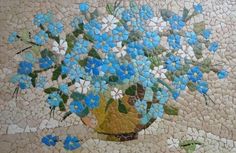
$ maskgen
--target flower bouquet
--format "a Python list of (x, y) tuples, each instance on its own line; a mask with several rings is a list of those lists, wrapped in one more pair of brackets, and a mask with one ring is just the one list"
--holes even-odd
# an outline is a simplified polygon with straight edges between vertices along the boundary
[[(87, 3), (79, 3), (80, 16), (75, 16), (71, 23), (71, 32), (66, 34), (63, 38), (64, 26), (61, 22), (56, 20), (51, 12), (40, 12), (35, 15), (33, 21), (34, 25), (38, 27), (38, 32), (31, 37), (31, 33), (27, 32), (20, 33), (14, 32), (9, 36), (8, 41), (10, 43), (20, 40), (30, 46), (23, 49), (17, 53), (22, 55), (23, 59), (20, 63), (16, 74), (11, 78), (11, 82), (17, 85), (14, 94), (16, 97), (20, 89), (23, 90), (33, 87), (42, 89), (48, 95), (46, 100), (51, 111), (60, 111), (64, 112), (63, 121), (72, 114), (80, 117), (85, 124), (94, 129), (99, 133), (108, 135), (107, 140), (125, 141), (134, 139), (139, 131), (148, 127), (157, 118), (162, 118), (164, 113), (172, 115), (179, 113), (174, 108), (170, 107), (166, 104), (170, 98), (177, 99), (181, 91), (187, 90), (200, 92), (205, 97), (206, 101), (211, 99), (207, 93), (208, 89), (208, 84), (203, 78), (203, 74), (212, 71), (216, 73), (220, 79), (225, 78), (228, 72), (214, 63), (209, 53), (214, 54), (218, 48), (218, 43), (210, 40), (211, 34), (211, 30), (206, 28), (204, 21), (190, 25), (189, 21), (196, 16), (202, 13), (203, 9), (201, 4), (194, 4), (193, 9), (184, 8), (183, 13), (179, 15), (167, 9), (161, 9), (159, 15), (155, 15), (151, 7), (146, 4), (139, 6), (132, 0), (130, 1), (129, 7), (122, 7), (121, 1), (117, 1), (113, 4), (107, 4), (106, 8), (107, 12), (105, 15), (100, 13), (98, 9), (94, 9)], [(64, 142), (65, 148), (69, 150), (74, 150), (80, 146), (78, 138), (69, 135)], [(54, 146), (59, 139), (57, 136), (49, 135), (42, 139), (43, 143)], [(41, 74), (46, 71), (52, 71), (51, 79)], [(51, 86), (44, 85), (48, 82), (58, 80), (58, 84)]]

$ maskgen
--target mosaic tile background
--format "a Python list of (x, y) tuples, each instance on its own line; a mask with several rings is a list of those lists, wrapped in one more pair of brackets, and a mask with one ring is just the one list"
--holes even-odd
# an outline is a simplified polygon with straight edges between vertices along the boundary
[[(229, 77), (224, 80), (217, 80), (216, 76), (210, 73), (207, 77), (209, 81), (209, 94), (215, 102), (205, 106), (204, 98), (197, 93), (182, 93), (176, 105), (181, 110), (178, 116), (171, 116), (165, 115), (163, 119), (158, 120), (147, 129), (140, 132), (138, 140), (127, 142), (111, 142), (99, 140), (97, 134), (91, 129), (85, 127), (79, 119), (74, 116), (70, 116), (67, 120), (61, 122), (59, 118), (63, 115), (56, 111), (54, 119), (49, 117), (49, 108), (45, 107), (44, 96), (40, 90), (36, 89), (29, 90), (22, 92), (17, 101), (11, 97), (14, 90), (14, 86), (8, 82), (9, 76), (16, 72), (19, 58), (16, 53), (19, 49), (25, 47), (20, 44), (12, 46), (7, 44), (7, 36), (13, 31), (17, 31), (24, 28), (33, 29), (32, 17), (36, 12), (41, 11), (52, 10), (56, 15), (58, 19), (67, 24), (71, 21), (72, 17), (78, 14), (78, 7), (77, 3), (82, 2), (77, 0), (0, 0), (0, 149), (2, 153), (13, 153), (17, 152), (21, 153), (42, 152), (65, 152), (62, 146), (54, 148), (48, 148), (41, 144), (41, 137), (52, 132), (60, 136), (68, 134), (77, 135), (82, 141), (82, 147), (74, 152), (90, 152), (94, 153), (99, 152), (117, 153), (134, 152), (152, 152), (150, 153), (171, 152), (176, 153), (185, 151), (178, 147), (178, 141), (189, 139), (193, 139), (201, 141), (204, 145), (199, 146), (195, 152), (198, 153), (236, 153), (236, 147), (236, 77), (236, 0), (201, 0), (204, 10), (203, 15), (193, 20), (193, 22), (203, 18), (213, 31), (213, 39), (220, 42), (220, 47), (214, 58), (225, 62), (226, 69), (230, 72)], [(140, 4), (147, 3), (152, 6), (155, 12), (161, 8), (167, 8), (176, 12), (182, 11), (183, 6), (190, 7), (197, 1), (190, 0), (138, 0)], [(90, 4), (94, 7), (99, 7), (103, 12), (106, 4), (114, 1), (102, 0), (89, 0)], [(70, 30), (65, 27), (65, 31)], [(57, 82), (51, 82), (52, 84)]]

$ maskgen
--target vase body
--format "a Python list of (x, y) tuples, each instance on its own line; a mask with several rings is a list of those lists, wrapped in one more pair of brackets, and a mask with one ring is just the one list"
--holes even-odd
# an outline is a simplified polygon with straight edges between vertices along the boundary
[(128, 111), (128, 113), (123, 113), (119, 112), (118, 107), (118, 103), (117, 101), (113, 101), (109, 106), (106, 111), (105, 111), (107, 103), (105, 97), (101, 95), (99, 107), (91, 111), (90, 115), (86, 117), (82, 118), (83, 123), (88, 126), (94, 129), (100, 136), (100, 138), (111, 141), (125, 141), (137, 139), (138, 135), (138, 132), (148, 127), (153, 121), (152, 119), (148, 124), (144, 125), (141, 125), (140, 122), (141, 115), (137, 112), (133, 104), (132, 99), (133, 97), (125, 95), (122, 99), (122, 101)]

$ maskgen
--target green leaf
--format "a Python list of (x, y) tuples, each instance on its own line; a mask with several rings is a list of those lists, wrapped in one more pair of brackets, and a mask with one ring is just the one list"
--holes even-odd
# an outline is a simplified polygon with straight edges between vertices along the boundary
[(184, 21), (185, 21), (189, 13), (189, 11), (185, 6), (183, 12), (183, 18), (182, 16), (183, 20)]
[(71, 51), (74, 45), (74, 43), (76, 39), (76, 37), (72, 34), (67, 34), (66, 37), (66, 41), (68, 44), (67, 53)]
[(100, 56), (94, 48), (93, 48), (88, 52), (88, 56), (95, 57), (93, 58), (101, 59), (101, 57)]
[(112, 76), (110, 76), (109, 79), (110, 82), (117, 82), (118, 81), (118, 77), (114, 75)]
[(198, 141), (194, 140), (185, 140), (185, 141), (180, 143), (179, 146), (184, 149), (187, 153), (193, 153), (195, 151), (196, 147), (196, 145), (202, 145), (202, 143)]
[(47, 49), (45, 49), (40, 52), (42, 53), (40, 53), (42, 58), (48, 57), (54, 61), (55, 62), (57, 62), (57, 57), (52, 53), (53, 52)]
[(89, 35), (86, 33), (84, 33), (84, 35), (83, 39), (87, 40), (91, 42), (94, 42), (93, 38)]
[(66, 110), (65, 106), (63, 102), (62, 101), (59, 105), (60, 112), (61, 111), (65, 111)]
[(134, 31), (135, 32), (131, 32), (129, 35), (128, 40), (132, 42), (140, 40), (142, 37), (142, 33), (139, 31)]
[(33, 87), (37, 86), (36, 85), (36, 79), (38, 75), (37, 73), (30, 73), (29, 75), (31, 78), (31, 82)]
[(178, 113), (179, 109), (173, 106), (170, 106), (164, 105), (164, 112), (169, 115), (178, 115)]
[(57, 67), (53, 72), (53, 74), (51, 79), (52, 81), (57, 80), (61, 73), (61, 66)]
[(97, 7), (91, 14), (91, 18), (93, 19), (99, 16), (99, 13)]
[(40, 46), (34, 45), (32, 47), (32, 51), (35, 56), (38, 57), (40, 56)]
[(75, 37), (77, 37), (81, 34), (83, 34), (84, 28), (84, 24), (82, 23), (80, 23), (77, 29), (76, 29), (72, 32)]
[(62, 120), (64, 120), (73, 113), (69, 111), (70, 112), (66, 112), (63, 116)]
[(114, 100), (113, 98), (110, 98), (107, 102), (105, 109), (105, 113), (107, 111), (109, 106)]
[(130, 1), (130, 5), (131, 11), (133, 11), (134, 13), (138, 13), (139, 11), (139, 9), (137, 3), (133, 0)]
[(190, 82), (187, 83), (187, 86), (191, 92), (194, 92), (196, 89), (196, 84), (190, 81)]
[(134, 96), (136, 93), (136, 87), (137, 86), (133, 85), (131, 86), (125, 90), (125, 94), (127, 95)]
[(161, 9), (161, 11), (160, 9), (161, 15), (164, 21), (167, 21), (169, 17), (170, 18), (174, 13), (171, 11), (166, 9)]
[(203, 47), (202, 49), (202, 44), (198, 43), (197, 44), (193, 46), (193, 50), (195, 55), (197, 59), (199, 59), (203, 57), (202, 53)]
[(111, 4), (107, 4), (106, 6), (106, 10), (109, 14), (113, 14), (114, 10), (114, 6)]
[(80, 117), (84, 117), (88, 115), (89, 113), (89, 108), (87, 107), (80, 113), (75, 114), (78, 115)]
[(25, 29), (20, 32), (20, 36), (23, 42), (28, 43), (30, 40), (30, 36), (29, 32)]
[(63, 103), (67, 103), (67, 101), (69, 98), (69, 96), (65, 94), (62, 94), (61, 97), (63, 99)]
[(73, 92), (70, 96), (73, 100), (80, 101), (84, 99), (85, 97), (85, 95), (78, 92)]
[(211, 64), (211, 59), (209, 58), (205, 58), (207, 59), (204, 59), (200, 67), (200, 70), (204, 73), (209, 73), (211, 70), (210, 66)]
[(174, 79), (174, 74), (173, 73), (168, 71), (168, 72), (165, 73), (165, 77), (166, 76), (168, 80), (173, 81)]
[(59, 91), (59, 89), (55, 87), (50, 87), (46, 89), (44, 89), (45, 94), (46, 93), (49, 94), (56, 91)]
[(68, 76), (66, 74), (62, 74), (64, 75), (61, 75), (62, 79), (64, 79)]
[(82, 60), (79, 60), (79, 64), (81, 67), (85, 67), (87, 64), (87, 60), (89, 59), (86, 58)]
[(128, 112), (126, 107), (120, 99), (118, 101), (118, 109), (120, 113), (122, 113), (127, 114)]
[(202, 22), (196, 23), (194, 24), (194, 28), (193, 29), (196, 34), (201, 34), (204, 29), (205, 29), (205, 24), (203, 20)]

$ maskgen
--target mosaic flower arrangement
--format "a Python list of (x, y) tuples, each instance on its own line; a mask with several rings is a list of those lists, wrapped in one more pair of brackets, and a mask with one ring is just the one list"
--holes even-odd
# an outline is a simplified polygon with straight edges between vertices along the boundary
[[(196, 16), (202, 13), (203, 9), (201, 4), (195, 4), (192, 10), (184, 7), (182, 15), (178, 15), (170, 10), (160, 9), (160, 15), (156, 16), (151, 7), (146, 4), (139, 6), (132, 0), (128, 8), (121, 6), (119, 1), (106, 6), (107, 14), (102, 16), (97, 9), (92, 9), (88, 3), (79, 3), (80, 16), (75, 16), (71, 23), (72, 32), (63, 37), (64, 26), (61, 22), (56, 20), (51, 12), (44, 13), (40, 12), (35, 15), (33, 21), (34, 25), (40, 29), (31, 38), (31, 33), (26, 31), (18, 33), (14, 32), (9, 36), (8, 41), (11, 44), (18, 40), (20, 40), (30, 46), (16, 53), (22, 55), (23, 60), (19, 64), (17, 74), (12, 77), (10, 81), (17, 85), (14, 94), (16, 97), (20, 89), (23, 90), (34, 87), (41, 88), (48, 95), (46, 100), (52, 112), (55, 110), (65, 112), (63, 120), (73, 114), (81, 118), (85, 124), (95, 129), (98, 133), (109, 134), (122, 141), (131, 139), (129, 134), (134, 134), (143, 129), (148, 127), (156, 118), (162, 118), (164, 113), (171, 114), (175, 111), (166, 104), (170, 98), (177, 100), (181, 91), (185, 90), (196, 91), (200, 93), (205, 97), (206, 101), (211, 99), (208, 95), (208, 83), (203, 78), (203, 74), (212, 71), (216, 73), (219, 79), (227, 78), (228, 72), (214, 64), (211, 58), (207, 57), (209, 53), (214, 54), (218, 48), (218, 43), (210, 40), (212, 33), (210, 29), (206, 29), (204, 21), (195, 23), (191, 26), (187, 26), (189, 21)], [(64, 141), (64, 149), (71, 150), (79, 148), (80, 144), (77, 137), (69, 136)], [(56, 135), (48, 135), (41, 139), (43, 143), (49, 146), (55, 146), (59, 139)], [(47, 77), (42, 75), (42, 72), (51, 71), (52, 73), (51, 81), (60, 80), (58, 86), (50, 86), (44, 85), (50, 81)], [(95, 120), (95, 124), (90, 123)]]

